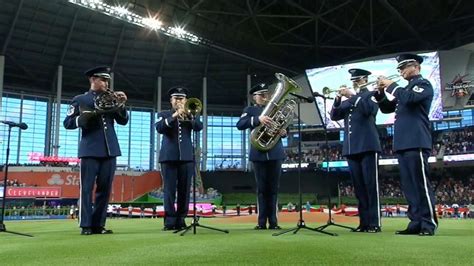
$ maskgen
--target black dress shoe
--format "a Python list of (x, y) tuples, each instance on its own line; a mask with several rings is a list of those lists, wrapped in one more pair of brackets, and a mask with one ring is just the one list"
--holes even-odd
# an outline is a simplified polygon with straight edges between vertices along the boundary
[(367, 232), (368, 230), (366, 226), (359, 226), (356, 228), (351, 230), (351, 232)]
[(163, 231), (168, 231), (175, 230), (175, 227), (168, 226), (164, 226), (162, 230)]
[(376, 233), (381, 232), (381, 227), (377, 226), (372, 226), (368, 227), (366, 232), (372, 233)]
[(266, 226), (262, 226), (258, 225), (253, 228), (256, 230), (266, 230)]
[(426, 230), (421, 230), (419, 234), (421, 236), (434, 236), (434, 232), (429, 230), (428, 230), (424, 229)]
[(272, 225), (268, 227), (268, 229), (273, 230), (281, 230), (282, 228), (280, 226), (276, 225)]
[(105, 227), (101, 227), (99, 228), (95, 228), (92, 230), (92, 234), (113, 234), (113, 231), (108, 229), (103, 228)]
[(81, 235), (91, 235), (92, 233), (92, 229), (90, 228), (82, 228), (81, 233)]
[(395, 232), (395, 234), (400, 235), (416, 235), (420, 233), (418, 231), (408, 230), (410, 229), (406, 229), (404, 230), (400, 230)]

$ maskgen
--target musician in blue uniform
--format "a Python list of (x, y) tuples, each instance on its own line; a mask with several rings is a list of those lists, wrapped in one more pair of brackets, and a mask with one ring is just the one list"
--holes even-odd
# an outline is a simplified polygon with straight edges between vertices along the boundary
[[(81, 158), (80, 169), (80, 212), (79, 216), (80, 220), (81, 234), (85, 235), (98, 234), (109, 234), (114, 232), (110, 230), (105, 229), (106, 215), (114, 175), (116, 167), (116, 157), (121, 155), (120, 149), (116, 133), (114, 127), (115, 122), (121, 125), (127, 125), (129, 117), (124, 105), (110, 113), (102, 114), (97, 113), (95, 109), (95, 100), (107, 90), (110, 78), (110, 68), (102, 66), (93, 68), (85, 72), (86, 77), (89, 79), (90, 87), (89, 91), (73, 98), (66, 117), (63, 124), (66, 129), (81, 129), (81, 138), (79, 146), (78, 157)], [(120, 102), (125, 103), (127, 99), (125, 92), (114, 92)], [(96, 183), (95, 200), (93, 204), (92, 200), (94, 185)]]
[(438, 225), (435, 209), (435, 198), (430, 184), (428, 159), (432, 146), (432, 141), (429, 114), (434, 92), (431, 83), (420, 75), (420, 71), (423, 58), (415, 54), (402, 54), (396, 57), (398, 64), (397, 68), (401, 76), (408, 81), (408, 85), (403, 87), (384, 77), (379, 78), (379, 89), (375, 96), (383, 113), (395, 112), (395, 117), (393, 143), (393, 149), (397, 156), (400, 169), (401, 187), (409, 205), (408, 214), (410, 222), (405, 230), (397, 231), (396, 234), (418, 234), (424, 236), (430, 236), (434, 235)]
[[(372, 73), (362, 69), (350, 69), (351, 79), (354, 89), (342, 86), (335, 98), (331, 113), (331, 119), (335, 121), (344, 119), (344, 138), (342, 155), (347, 158), (349, 169), (353, 183), (356, 196), (358, 200), (359, 226), (353, 231), (358, 232), (369, 232), (376, 233), (381, 231), (378, 173), (378, 154), (381, 150), (375, 119), (378, 109), (376, 102), (371, 99), (372, 93), (368, 91), (364, 84), (368, 82), (368, 76)], [(341, 101), (344, 96), (347, 100)]]
[(186, 227), (185, 220), (189, 207), (189, 199), (191, 179), (195, 172), (192, 141), (192, 131), (200, 131), (204, 127), (198, 117), (191, 119), (185, 112), (185, 105), (189, 91), (183, 87), (173, 87), (168, 92), (172, 109), (160, 112), (158, 115), (158, 120), (155, 126), (158, 133), (162, 134), (162, 142), (159, 157), (159, 161), (161, 164), (161, 173), (163, 177), (164, 195), (164, 207), (165, 211), (164, 224), (164, 230), (178, 230)]
[[(281, 229), (278, 224), (277, 215), (278, 208), (277, 205), (278, 190), (281, 173), (281, 165), (285, 157), (281, 139), (273, 148), (266, 152), (262, 152), (251, 146), (250, 151), (249, 160), (252, 162), (257, 184), (258, 218), (258, 223), (255, 229), (266, 229), (268, 224), (268, 229)], [(251, 130), (262, 124), (267, 125), (272, 122), (270, 117), (260, 115), (269, 99), (268, 89), (265, 84), (259, 84), (251, 89), (250, 92), (256, 104), (255, 106), (249, 106), (245, 108), (236, 126), (240, 130), (250, 129)], [(282, 130), (280, 133), (281, 136), (286, 136), (286, 130)]]

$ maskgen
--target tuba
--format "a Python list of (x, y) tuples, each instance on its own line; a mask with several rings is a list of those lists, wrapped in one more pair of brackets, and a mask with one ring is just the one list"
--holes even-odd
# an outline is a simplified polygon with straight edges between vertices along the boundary
[(272, 120), (271, 126), (267, 126), (262, 124), (253, 129), (250, 135), (250, 141), (253, 147), (260, 151), (267, 151), (273, 148), (280, 139), (280, 131), (287, 128), (292, 121), (294, 116), (294, 112), (297, 104), (294, 100), (288, 99), (289, 93), (294, 93), (300, 91), (301, 87), (293, 80), (280, 73), (276, 73), (275, 76), (279, 81), (273, 94), (272, 95), (270, 100), (260, 115), (265, 116), (269, 116)]

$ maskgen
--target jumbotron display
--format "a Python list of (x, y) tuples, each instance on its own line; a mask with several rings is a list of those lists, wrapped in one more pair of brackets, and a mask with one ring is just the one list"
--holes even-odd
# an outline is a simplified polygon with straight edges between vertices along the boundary
[[(323, 95), (323, 88), (327, 87), (332, 91), (337, 91), (341, 85), (346, 85), (352, 87), (348, 70), (352, 68), (361, 68), (373, 72), (369, 78), (369, 82), (375, 81), (378, 76), (382, 75), (387, 77), (398, 74), (396, 67), (397, 65), (395, 58), (385, 58), (387, 59), (373, 60), (360, 62), (319, 68), (309, 69), (305, 71), (310, 85), (313, 92), (317, 92)], [(429, 115), (430, 120), (439, 120), (443, 118), (442, 113), (442, 105), (440, 76), (439, 57), (437, 52), (418, 54), (425, 59), (421, 65), (421, 72), (422, 76), (430, 81), (434, 89), (434, 96)], [(334, 100), (332, 99), (327, 99), (326, 104), (326, 117), (324, 117), (324, 100), (318, 97), (316, 100), (317, 106), (320, 112), (322, 121), (325, 121), (327, 128), (343, 128), (344, 124), (343, 120), (337, 121), (332, 121), (329, 116)], [(380, 125), (394, 124), (395, 114), (384, 114), (379, 111), (376, 117), (376, 123)], [(402, 78), (395, 80), (401, 86), (407, 86), (407, 81)], [(328, 96), (334, 99), (335, 92)], [(368, 89), (373, 90), (374, 86), (369, 86)]]

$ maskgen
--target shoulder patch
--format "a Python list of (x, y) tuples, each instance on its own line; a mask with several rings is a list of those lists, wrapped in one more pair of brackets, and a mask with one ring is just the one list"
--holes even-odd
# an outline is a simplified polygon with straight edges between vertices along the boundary
[(75, 107), (72, 105), (70, 105), (67, 112), (67, 116), (69, 116), (73, 115), (75, 111)]
[(420, 93), (424, 91), (424, 89), (420, 87), (416, 86), (411, 89), (415, 92)]
[(239, 117), (242, 118), (248, 115), (248, 113), (244, 113)]

